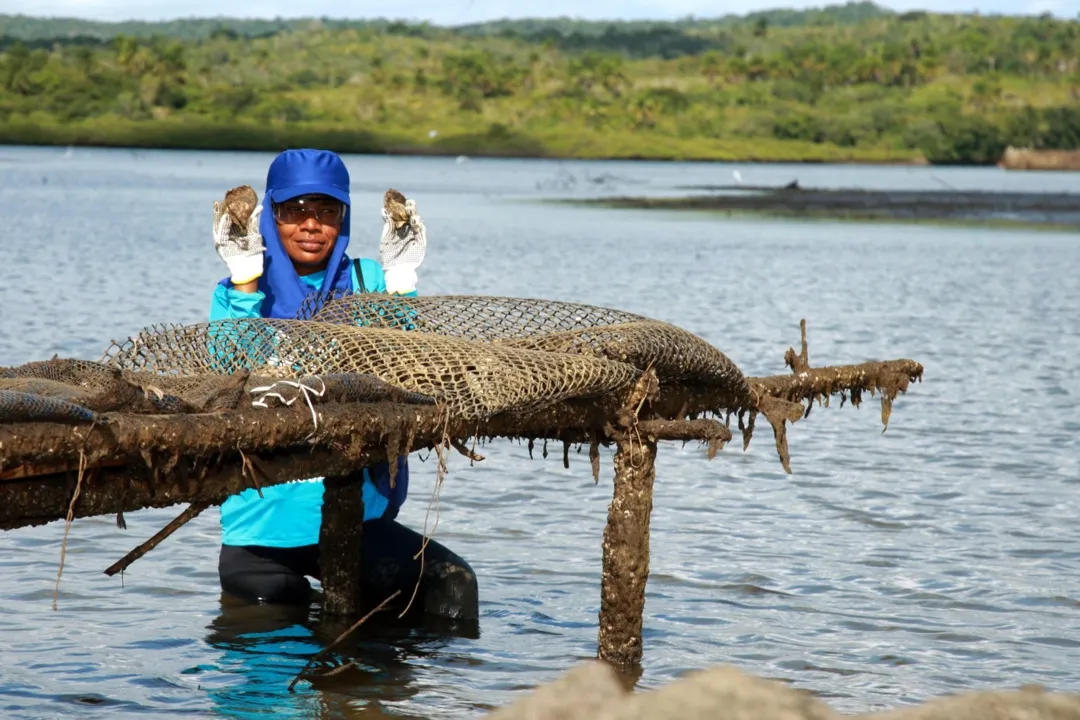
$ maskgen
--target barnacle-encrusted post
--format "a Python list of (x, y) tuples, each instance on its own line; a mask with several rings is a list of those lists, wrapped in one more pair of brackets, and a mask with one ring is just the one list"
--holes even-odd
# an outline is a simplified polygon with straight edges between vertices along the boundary
[(602, 594), (599, 618), (599, 658), (619, 667), (632, 667), (640, 663), (642, 655), (642, 627), (646, 585), (649, 572), (649, 529), (653, 500), (657, 446), (656, 438), (638, 427), (637, 410), (648, 396), (656, 394), (656, 377), (650, 371), (644, 375), (632, 392), (628, 403), (618, 419), (619, 429), (608, 425), (607, 434), (616, 441), (614, 492), (604, 533), (601, 590)]
[(364, 510), (362, 491), (362, 473), (358, 471), (346, 476), (327, 477), (324, 482), (324, 493), (319, 543), (320, 551), (321, 582), (323, 590), (323, 614), (329, 616), (359, 616), (362, 608), (361, 576), (362, 562), (362, 521)]
[(645, 590), (649, 572), (649, 527), (652, 508), (657, 443), (649, 438), (635, 440), (628, 437), (618, 441), (615, 459), (614, 496), (610, 506), (603, 541), (602, 597), (599, 618), (599, 658), (619, 667), (631, 667), (640, 663), (642, 656), (642, 632)]

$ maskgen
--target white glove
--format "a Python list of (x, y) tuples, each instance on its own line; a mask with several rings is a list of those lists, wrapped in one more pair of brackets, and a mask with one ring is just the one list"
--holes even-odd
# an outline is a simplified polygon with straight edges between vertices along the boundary
[(234, 224), (232, 218), (225, 208), (223, 203), (215, 201), (213, 231), (215, 247), (218, 254), (227, 265), (234, 285), (253, 281), (262, 275), (264, 266), (264, 244), (259, 229), (259, 220), (263, 208), (261, 204), (254, 209), (245, 228)]
[(426, 253), (426, 229), (416, 209), (415, 200), (406, 200), (405, 207), (408, 220), (398, 227), (384, 206), (382, 214), (384, 222), (380, 245), (380, 259), (384, 272), (387, 292), (392, 294), (397, 293), (407, 293), (415, 290), (418, 280), (416, 270), (423, 261)]

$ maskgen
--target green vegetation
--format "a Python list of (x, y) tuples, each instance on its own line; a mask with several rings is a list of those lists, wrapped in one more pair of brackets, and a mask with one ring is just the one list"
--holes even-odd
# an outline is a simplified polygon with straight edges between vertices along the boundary
[(269, 150), (312, 144), (352, 152), (377, 152), (739, 160), (994, 163), (1007, 145), (1080, 150), (1080, 22), (1052, 19), (888, 12), (870, 3), (851, 3), (819, 10), (770, 12), (673, 22), (503, 21), (449, 29), (391, 21), (180, 20), (167, 23), (94, 23), (0, 15), (0, 142)]

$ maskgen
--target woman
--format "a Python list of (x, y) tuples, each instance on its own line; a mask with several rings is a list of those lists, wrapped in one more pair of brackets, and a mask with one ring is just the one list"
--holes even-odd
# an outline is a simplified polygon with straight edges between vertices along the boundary
[[(262, 317), (294, 318), (306, 297), (313, 292), (392, 292), (415, 297), (416, 271), (426, 248), (426, 231), (410, 203), (411, 223), (398, 233), (384, 211), (384, 233), (380, 248), (385, 267), (371, 259), (349, 260), (346, 253), (350, 237), (350, 180), (347, 168), (335, 153), (318, 150), (287, 150), (276, 157), (269, 168), (263, 202), (241, 233), (230, 232), (232, 220), (221, 205), (215, 202), (214, 233), (216, 250), (231, 272), (214, 290), (209, 320)], [(252, 601), (288, 604), (309, 602), (311, 587), (306, 576), (319, 578), (319, 535), (323, 489), (321, 477), (263, 488), (261, 498), (253, 488), (228, 499), (221, 507), (222, 545), (219, 562), (220, 583), (224, 592)], [(395, 518), (408, 490), (408, 460), (400, 458), (394, 490), (390, 488), (388, 463), (364, 469), (363, 584), (365, 601), (377, 604), (398, 589), (407, 600), (421, 574), (421, 561), (413, 559), (422, 546), (422, 536), (396, 522)], [(413, 607), (430, 615), (468, 621), (478, 619), (478, 592), (475, 574), (464, 560), (432, 540), (424, 551), (422, 580)]]

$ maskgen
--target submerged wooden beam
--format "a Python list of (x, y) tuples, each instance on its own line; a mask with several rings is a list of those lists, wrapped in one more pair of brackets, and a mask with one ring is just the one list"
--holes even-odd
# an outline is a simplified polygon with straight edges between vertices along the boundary
[[(291, 481), (297, 478), (348, 474), (365, 463), (328, 449), (314, 448), (302, 453), (257, 457), (247, 455), (248, 464), (240, 460), (217, 464), (216, 459), (205, 458), (192, 463), (180, 463), (168, 472), (158, 475), (138, 462), (121, 469), (99, 468), (86, 470), (78, 499), (73, 508), (75, 518), (130, 512), (148, 508), (163, 508), (182, 503), (205, 503), (218, 506), (230, 496), (249, 488), (263, 487)], [(78, 472), (23, 479), (0, 483), (0, 530), (44, 524), (65, 518), (78, 480)]]
[(364, 516), (364, 506), (362, 492), (362, 474), (358, 472), (345, 476), (326, 477), (324, 481), (324, 493), (319, 541), (319, 560), (323, 593), (323, 613), (328, 616), (343, 617), (359, 616), (362, 609), (362, 520)]
[(829, 366), (818, 368), (801, 368), (792, 374), (764, 377), (752, 377), (747, 380), (754, 390), (770, 396), (794, 401), (817, 398), (843, 392), (864, 391), (904, 392), (911, 381), (921, 379), (923, 372), (922, 365), (912, 360), (895, 360), (840, 366)]
[(607, 433), (616, 441), (614, 491), (604, 532), (603, 545), (598, 658), (619, 667), (631, 668), (639, 664), (642, 656), (642, 631), (645, 591), (649, 570), (649, 531), (653, 499), (657, 438), (638, 419), (638, 412), (647, 400), (656, 398), (659, 388), (655, 375), (651, 371), (644, 374), (629, 394), (625, 406), (618, 414), (618, 427), (608, 426)]
[(642, 657), (642, 631), (646, 584), (648, 579), (650, 554), (649, 541), (657, 444), (655, 439), (646, 434), (627, 432), (619, 437), (615, 458), (614, 492), (603, 537), (603, 549), (598, 657), (616, 666), (626, 668), (638, 665)]
[(224, 412), (166, 415), (104, 414), (107, 424), (73, 426), (54, 423), (29, 423), (0, 425), (0, 469), (32, 463), (42, 464), (78, 460), (82, 454), (89, 464), (118, 459), (143, 459), (147, 465), (159, 464), (172, 469), (179, 457), (205, 457), (238, 450), (254, 453), (303, 448), (335, 446), (358, 459), (383, 438), (396, 432), (414, 431), (421, 438), (435, 438), (440, 413), (432, 406), (409, 406), (386, 403), (329, 403), (318, 407), (319, 425), (314, 427), (310, 410), (300, 404), (281, 408), (247, 408)]
[[(109, 425), (74, 426), (51, 423), (0, 424), (0, 472), (24, 466), (77, 467), (81, 452), (89, 464), (124, 460), (133, 452), (167, 461), (178, 455), (203, 456), (235, 449), (251, 452), (334, 445), (357, 456), (395, 436), (414, 438), (413, 448), (432, 446), (446, 433), (450, 438), (491, 437), (560, 439), (566, 431), (602, 430), (622, 405), (614, 398), (590, 398), (561, 402), (532, 412), (500, 414), (483, 423), (445, 417), (439, 408), (388, 403), (330, 403), (318, 406), (319, 427), (313, 427), (309, 409), (299, 405), (283, 408), (247, 408), (229, 412), (157, 416), (106, 414)], [(797, 374), (747, 379), (755, 394), (798, 400), (852, 392), (882, 390), (904, 392), (908, 381), (921, 378), (923, 366), (909, 359), (817, 368)], [(667, 385), (650, 404), (650, 416), (677, 420), (693, 413), (755, 410), (755, 399), (736, 396), (724, 388)]]
[[(606, 428), (628, 411), (616, 397), (573, 399), (528, 413), (498, 415), (483, 423), (446, 417), (441, 408), (390, 403), (329, 403), (317, 406), (317, 428), (307, 407), (247, 408), (234, 411), (183, 415), (137, 415), (105, 414), (108, 424), (83, 425), (37, 422), (0, 425), (0, 474), (0, 504), (0, 530), (45, 523), (64, 518), (78, 479), (78, 467), (89, 468), (75, 510), (76, 518), (188, 503), (218, 504), (244, 489), (307, 477), (347, 474), (368, 464), (438, 444), (444, 439), (491, 438), (547, 439), (589, 443), (613, 440)], [(804, 407), (791, 402), (827, 398), (830, 394), (847, 393), (855, 403), (863, 391), (881, 391), (885, 421), (894, 395), (905, 390), (909, 381), (922, 377), (922, 366), (908, 359), (884, 362), (808, 369), (791, 375), (749, 379), (754, 405), (721, 389), (671, 385), (659, 388), (642, 408), (640, 425), (661, 440), (705, 441), (713, 454), (731, 436), (728, 430), (714, 421), (684, 420), (702, 412), (745, 411), (756, 413), (764, 396), (790, 403), (792, 412), (780, 413), (790, 421)]]
[[(309, 409), (299, 406), (177, 416), (115, 416), (107, 426), (73, 426), (52, 423), (0, 424), (0, 467), (21, 467), (42, 455), (50, 463), (48, 475), (0, 480), (0, 529), (41, 524), (64, 518), (77, 481), (80, 460), (88, 469), (75, 510), (76, 518), (188, 503), (220, 504), (231, 495), (261, 484), (270, 485), (298, 478), (347, 474), (361, 467), (441, 442), (444, 430), (454, 439), (492, 432), (498, 437), (561, 438), (568, 430), (583, 437), (602, 436), (617, 403), (594, 400), (562, 403), (524, 418), (508, 416), (493, 419), (479, 429), (475, 423), (446, 423), (435, 408), (386, 404), (327, 404), (319, 408), (319, 428), (313, 428)], [(727, 429), (715, 422), (669, 422), (655, 429), (663, 439), (705, 441), (717, 448), (731, 436)]]

